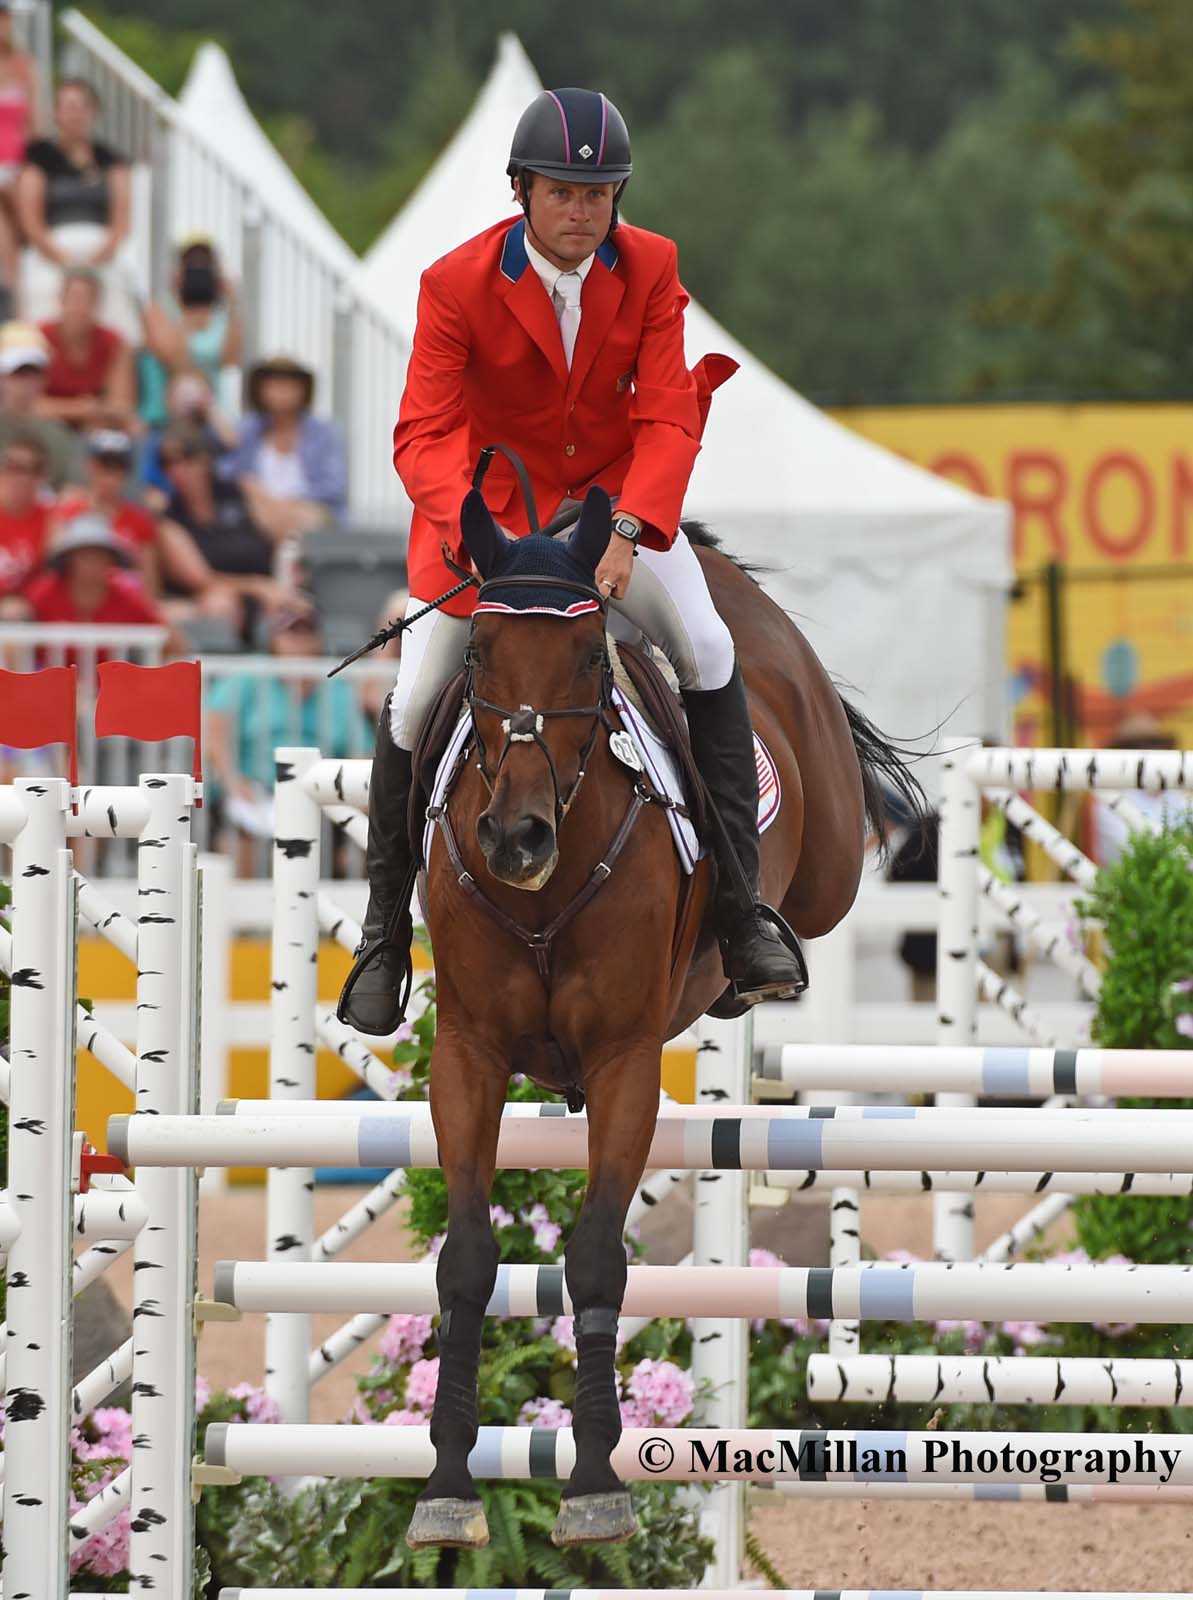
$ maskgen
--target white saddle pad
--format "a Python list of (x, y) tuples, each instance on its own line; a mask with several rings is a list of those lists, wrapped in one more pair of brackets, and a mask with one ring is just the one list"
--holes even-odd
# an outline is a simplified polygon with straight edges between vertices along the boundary
[[(657, 791), (681, 803), (684, 799), (677, 765), (671, 753), (620, 689), (615, 686), (613, 692), (614, 707), (632, 738), (646, 774)], [(772, 757), (756, 732), (754, 741), (759, 787), (758, 827), (760, 835), (772, 824), (780, 809), (782, 797), (780, 779)], [(442, 805), (450, 776), (454, 770), (471, 726), (469, 715), (464, 712), (438, 766), (432, 794), (432, 805)], [(669, 809), (667, 814), (677, 854), (685, 872), (690, 874), (703, 853), (699, 847), (693, 827), (688, 817)], [(428, 820), (424, 835), (424, 861), (429, 861), (436, 826)]]

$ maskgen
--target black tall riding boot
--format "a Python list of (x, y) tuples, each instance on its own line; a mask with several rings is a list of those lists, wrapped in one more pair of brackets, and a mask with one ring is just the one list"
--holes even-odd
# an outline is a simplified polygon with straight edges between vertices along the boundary
[(732, 676), (723, 689), (683, 693), (694, 759), (724, 825), (723, 834), (714, 825), (712, 832), (719, 872), (713, 912), (726, 976), (732, 986), (739, 1011), (763, 1000), (793, 999), (807, 988), (807, 971), (794, 936), (776, 912), (759, 902), (760, 843), (757, 825), (759, 790), (750, 713), (740, 666), (735, 662)]
[(409, 995), (412, 922), (409, 907), (414, 875), (409, 836), (408, 815), (412, 782), (412, 755), (394, 744), (389, 727), (390, 700), (387, 696), (380, 715), (369, 792), (369, 825), (366, 861), (370, 893), (355, 962), (345, 982), (337, 1008), (338, 1019), (369, 1035), (388, 1035), (402, 1023)]

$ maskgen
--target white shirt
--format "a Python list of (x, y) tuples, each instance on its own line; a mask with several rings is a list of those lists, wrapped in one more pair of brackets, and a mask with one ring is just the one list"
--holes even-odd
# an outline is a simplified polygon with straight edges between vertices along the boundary
[(303, 499), (309, 497), (309, 487), (298, 451), (282, 452), (264, 440), (258, 448), (255, 465), (258, 477), (264, 489), (276, 498), (285, 499)]
[[(530, 242), (529, 238), (523, 238), (528, 259), (536, 272), (550, 299), (558, 321), (562, 318), (561, 298), (556, 292), (559, 279), (571, 271), (580, 279), (581, 288), (595, 258), (595, 252), (572, 268), (560, 269), (545, 259)], [(570, 330), (573, 349), (583, 309), (578, 306), (575, 315), (575, 327)], [(571, 365), (571, 351), (568, 347), (568, 337), (564, 336), (561, 328), (569, 369)]]

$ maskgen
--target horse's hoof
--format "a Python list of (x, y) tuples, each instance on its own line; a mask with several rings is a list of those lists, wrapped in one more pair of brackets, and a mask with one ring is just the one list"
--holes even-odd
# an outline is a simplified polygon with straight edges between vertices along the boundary
[(407, 1546), (412, 1549), (439, 1546), (455, 1548), (481, 1548), (489, 1543), (489, 1531), (483, 1506), (479, 1499), (474, 1500), (444, 1497), (417, 1501), (413, 1515), (405, 1536)]
[(639, 1531), (629, 1490), (620, 1491), (579, 1495), (561, 1500), (557, 1520), (551, 1534), (552, 1543), (558, 1547), (594, 1543), (624, 1543)]

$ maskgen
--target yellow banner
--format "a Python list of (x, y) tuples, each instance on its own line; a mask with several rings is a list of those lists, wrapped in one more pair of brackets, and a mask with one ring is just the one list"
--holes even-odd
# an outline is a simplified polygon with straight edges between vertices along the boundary
[(1071, 406), (1001, 405), (842, 409), (837, 419), (895, 453), (982, 494), (1008, 500), (1015, 509), (1014, 560), (1020, 582), (1008, 608), (1008, 651), (1016, 743), (1050, 742), (1051, 658), (1043, 569), (1053, 562), (1061, 568), (1068, 698), (1080, 742), (1105, 745), (1128, 718), (1150, 718), (1187, 747), (1193, 747), (1193, 405), (1136, 405)]

